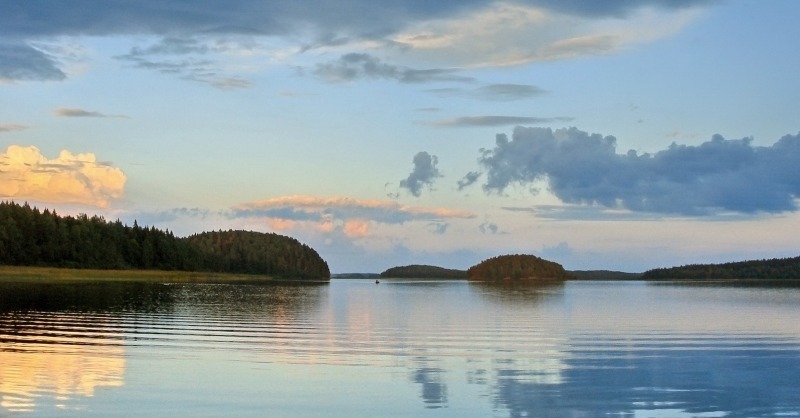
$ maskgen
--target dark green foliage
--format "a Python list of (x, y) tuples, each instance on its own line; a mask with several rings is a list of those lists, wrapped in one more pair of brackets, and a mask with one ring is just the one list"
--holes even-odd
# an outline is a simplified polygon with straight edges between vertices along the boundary
[(466, 273), (469, 280), (564, 280), (572, 278), (563, 268), (560, 264), (550, 261), (542, 259), (533, 255), (504, 255), (489, 259), (469, 268)]
[(465, 279), (467, 275), (465, 270), (448, 269), (436, 266), (424, 265), (409, 265), (390, 268), (380, 274), (381, 277), (388, 278), (428, 278), (451, 279)]
[(261, 233), (249, 231), (219, 231), (217, 232), (206, 232), (190, 236), (186, 240), (192, 247), (204, 255), (205, 268), (212, 271), (279, 276), (307, 279), (330, 278), (328, 264), (320, 257), (316, 251), (292, 238), (271, 233)]
[[(53, 212), (11, 202), (0, 202), (0, 264), (10, 265), (96, 269), (141, 269), (248, 273), (300, 278), (330, 278), (327, 264), (311, 249), (293, 239), (272, 234), (238, 231), (201, 234), (186, 238), (176, 238), (171, 231), (162, 231), (152, 227), (140, 227), (135, 221), (132, 228), (118, 221), (109, 222), (98, 216), (89, 217), (84, 214), (74, 217), (68, 216), (62, 217)], [(207, 243), (204, 237), (224, 237), (217, 246)]]
[(717, 264), (703, 264), (687, 265), (678, 267), (653, 269), (646, 272), (642, 275), (642, 280), (687, 279), (695, 280), (718, 279), (791, 279), (795, 280), (800, 279), (800, 257), (790, 258), (746, 261)]

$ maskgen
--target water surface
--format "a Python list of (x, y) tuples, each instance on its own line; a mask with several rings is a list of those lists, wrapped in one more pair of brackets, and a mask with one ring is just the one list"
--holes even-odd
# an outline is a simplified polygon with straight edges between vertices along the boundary
[(334, 280), (327, 284), (270, 283), (261, 285), (118, 283), (94, 284), (0, 283), (0, 416), (460, 416), (679, 416), (734, 417), (800, 415), (800, 288), (658, 285), (641, 282), (574, 282), (541, 286), (498, 286), (457, 281), (385, 280), (378, 284), (365, 280)]

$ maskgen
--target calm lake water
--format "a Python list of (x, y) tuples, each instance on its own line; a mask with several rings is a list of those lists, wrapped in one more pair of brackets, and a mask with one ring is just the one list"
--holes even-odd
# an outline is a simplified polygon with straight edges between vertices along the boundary
[(175, 416), (379, 417), (397, 416), (511, 417), (679, 416), (706, 417), (800, 416), (800, 288), (658, 285), (641, 282), (572, 282), (548, 286), (494, 286), (458, 281), (398, 281), (333, 280), (328, 284), (305, 285), (157, 284), (127, 283), (93, 284), (0, 284), (0, 416)]

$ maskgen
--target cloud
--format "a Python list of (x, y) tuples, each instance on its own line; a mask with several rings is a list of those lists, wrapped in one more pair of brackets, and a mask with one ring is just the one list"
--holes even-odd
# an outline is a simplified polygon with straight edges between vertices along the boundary
[(800, 172), (796, 168), (800, 162), (800, 135), (787, 135), (770, 147), (753, 147), (751, 138), (728, 140), (718, 135), (698, 146), (673, 144), (666, 149), (652, 154), (640, 154), (632, 150), (624, 154), (617, 154), (615, 137), (587, 133), (574, 128), (560, 129), (516, 127), (510, 141), (505, 134), (497, 135), (495, 148), (481, 150), (479, 163), (485, 170), (486, 180), (482, 188), (488, 193), (500, 193), (513, 184), (532, 187), (544, 180), (549, 190), (563, 202), (623, 209), (635, 212), (667, 213), (692, 216), (710, 216), (729, 212), (750, 214), (796, 211), (800, 190)]
[(457, 70), (449, 69), (416, 69), (388, 64), (371, 55), (363, 53), (352, 53), (341, 56), (338, 60), (317, 64), (313, 73), (329, 82), (346, 82), (365, 79), (378, 79), (391, 80), (403, 83), (422, 83), (436, 81), (450, 81), (463, 82), (472, 81), (472, 78), (456, 75)]
[(321, 197), (298, 195), (292, 195), (267, 199), (243, 204), (231, 209), (231, 216), (236, 218), (247, 217), (260, 217), (281, 219), (301, 222), (306, 221), (321, 222), (344, 221), (372, 222), (386, 224), (402, 224), (407, 222), (418, 221), (440, 222), (446, 219), (467, 219), (475, 217), (471, 212), (441, 208), (426, 208), (403, 205), (393, 201), (359, 199), (348, 197)]
[(475, 183), (480, 177), (483, 174), (479, 172), (468, 172), (462, 179), (458, 181), (458, 190), (460, 191), (469, 186)]
[(123, 172), (107, 163), (98, 162), (93, 153), (74, 154), (64, 149), (55, 159), (49, 159), (42, 155), (39, 149), (33, 146), (25, 147), (11, 144), (0, 156), (0, 198), (26, 199), (50, 203), (75, 203), (95, 206), (103, 208), (108, 207), (111, 201), (122, 196), (127, 178)]
[(632, 46), (664, 37), (675, 33), (699, 16), (699, 7), (709, 2), (682, 2), (682, 7), (657, 7), (661, 2), (616, 2), (624, 4), (611, 5), (612, 2), (600, 1), (591, 7), (586, 5), (592, 1), (569, 1), (572, 7), (549, 1), (505, 2), (497, 1), (474, 7), (461, 13), (411, 22), (404, 28), (391, 36), (392, 42), (404, 57), (436, 65), (445, 65), (462, 68), (511, 66), (539, 62), (574, 58), (578, 56), (611, 54)]
[(718, 1), (719, 0), (652, 0), (630, 1), (608, 0), (587, 0), (583, 1), (577, 0), (566, 1), (560, 0), (535, 0), (528, 3), (551, 10), (572, 15), (595, 17), (605, 17), (609, 16), (618, 17), (624, 17), (641, 8), (648, 7), (653, 7), (670, 10), (675, 10), (684, 8), (708, 5)]
[(22, 42), (4, 42), (0, 41), (0, 81), (4, 80), (17, 81), (57, 81), (65, 79), (66, 75), (59, 67), (59, 63), (52, 57), (46, 53), (27, 44)]
[(145, 47), (133, 46), (129, 53), (114, 57), (119, 60), (130, 63), (136, 68), (151, 70), (164, 74), (177, 76), (183, 79), (207, 84), (220, 89), (228, 90), (252, 87), (252, 82), (238, 76), (228, 75), (221, 62), (232, 59), (229, 55), (243, 47), (234, 42), (227, 42), (200, 37), (195, 38), (169, 36), (157, 40), (155, 43)]
[(420, 197), (423, 186), (431, 187), (434, 181), (438, 178), (442, 176), (436, 166), (438, 162), (438, 158), (423, 151), (416, 154), (413, 159), (414, 168), (407, 178), (400, 181), (400, 187), (408, 190), (413, 196)]
[(4, 133), (18, 131), (27, 129), (28, 127), (24, 125), (16, 124), (0, 124), (0, 133)]
[[(693, 9), (711, 4), (713, 0), (593, 1), (524, 0), (509, 2), (488, 0), (381, 2), (366, 0), (349, 0), (345, 2), (236, 0), (207, 0), (198, 2), (145, 0), (130, 2), (113, 1), (98, 7), (95, 0), (73, 0), (68, 2), (11, 1), (3, 5), (0, 25), (0, 80), (61, 80), (66, 78), (62, 60), (31, 46), (37, 40), (78, 38), (163, 36), (158, 45), (134, 48), (120, 58), (128, 60), (138, 68), (147, 68), (224, 88), (240, 88), (247, 83), (213, 83), (216, 78), (231, 78), (230, 72), (222, 70), (227, 61), (212, 45), (195, 42), (199, 39), (280, 39), (273, 44), (293, 55), (306, 55), (312, 48), (321, 50), (382, 51), (412, 66), (394, 66), (394, 75), (388, 77), (383, 66), (377, 74), (356, 65), (357, 73), (368, 78), (387, 78), (409, 82), (461, 79), (448, 68), (509, 65), (581, 55), (611, 53), (632, 44), (659, 38), (675, 32), (691, 21)], [(327, 63), (318, 69), (328, 77), (351, 74), (354, 64)], [(432, 70), (413, 70), (421, 62), (434, 65)]]
[(425, 123), (431, 126), (442, 127), (460, 127), (493, 126), (504, 126), (522, 124), (545, 124), (559, 122), (569, 122), (574, 119), (570, 117), (549, 117), (545, 118), (539, 117), (509, 116), (469, 116), (462, 117), (443, 119), (427, 122)]
[(463, 97), (489, 101), (512, 101), (525, 99), (541, 95), (548, 92), (536, 86), (524, 84), (514, 84), (506, 83), (504, 84), (491, 84), (473, 89), (449, 88), (431, 89), (427, 91), (440, 97)]
[(81, 109), (73, 108), (57, 108), (53, 110), (54, 115), (61, 117), (79, 117), (102, 118), (127, 118), (127, 116), (121, 115), (116, 115), (106, 114), (94, 111), (89, 111)]
[(493, 223), (487, 221), (479, 225), (479, 231), (484, 234), (496, 234), (499, 232), (499, 228), (497, 224)]

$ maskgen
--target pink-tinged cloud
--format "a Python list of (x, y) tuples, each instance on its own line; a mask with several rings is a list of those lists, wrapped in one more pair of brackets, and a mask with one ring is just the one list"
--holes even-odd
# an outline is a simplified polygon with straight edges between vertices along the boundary
[(0, 198), (26, 199), (50, 203), (69, 203), (90, 205), (104, 208), (109, 206), (112, 200), (122, 197), (127, 177), (120, 169), (98, 161), (93, 153), (74, 154), (64, 149), (55, 159), (49, 159), (42, 155), (39, 149), (33, 146), (10, 145), (0, 156)]
[(369, 232), (369, 221), (355, 219), (357, 220), (349, 220), (345, 222), (343, 227), (343, 231), (345, 235), (351, 238), (359, 238), (367, 236)]
[(269, 225), (272, 230), (277, 231), (284, 231), (291, 230), (296, 225), (295, 221), (278, 218), (273, 218), (269, 220)]
[(254, 217), (277, 218), (287, 220), (325, 222), (369, 221), (386, 224), (400, 224), (412, 221), (440, 221), (448, 219), (473, 219), (475, 215), (467, 211), (442, 208), (428, 208), (403, 205), (394, 201), (384, 200), (371, 200), (348, 197), (321, 197), (302, 195), (291, 195), (265, 199), (244, 204), (232, 209), (231, 213), (233, 217)]

